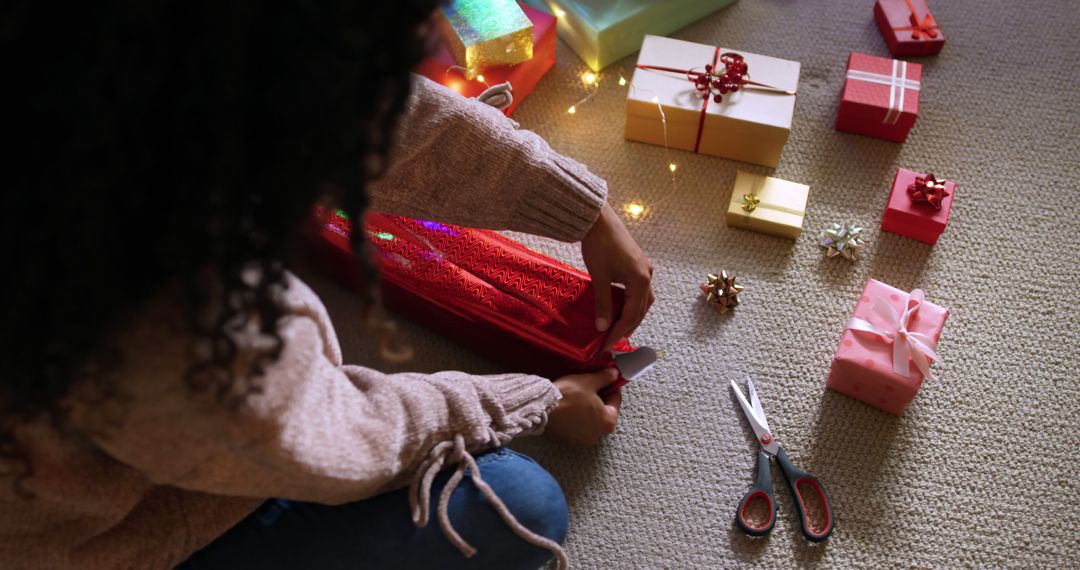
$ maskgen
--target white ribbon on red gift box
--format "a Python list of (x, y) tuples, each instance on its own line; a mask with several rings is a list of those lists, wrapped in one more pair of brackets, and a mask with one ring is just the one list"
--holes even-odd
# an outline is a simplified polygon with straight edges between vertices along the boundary
[(847, 80), (862, 81), (886, 85), (890, 86), (889, 107), (882, 122), (889, 124), (896, 124), (903, 112), (905, 99), (905, 90), (910, 89), (916, 91), (920, 91), (920, 82), (907, 78), (907, 61), (892, 60), (892, 75), (887, 75), (858, 70), (847, 70)]
[(910, 372), (909, 362), (913, 360), (924, 378), (937, 380), (930, 372), (928, 359), (940, 364), (941, 360), (935, 352), (936, 341), (923, 333), (912, 332), (907, 329), (909, 320), (918, 310), (925, 298), (922, 289), (915, 289), (910, 294), (903, 314), (897, 314), (890, 304), (877, 295), (873, 299), (873, 310), (887, 321), (893, 332), (881, 329), (867, 321), (856, 317), (852, 317), (847, 328), (854, 331), (872, 334), (882, 341), (893, 345), (893, 370), (900, 375), (908, 378)]

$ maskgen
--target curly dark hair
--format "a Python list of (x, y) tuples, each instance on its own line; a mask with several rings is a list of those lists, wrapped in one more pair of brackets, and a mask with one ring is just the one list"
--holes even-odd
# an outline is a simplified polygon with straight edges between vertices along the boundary
[[(12, 427), (42, 414), (58, 415), (58, 403), (89, 366), (115, 365), (107, 339), (144, 303), (174, 284), (184, 291), (192, 332), (201, 348), (187, 378), (193, 389), (212, 389), (224, 400), (256, 391), (259, 373), (280, 351), (278, 296), (285, 284), (283, 265), (316, 203), (341, 208), (358, 220), (366, 207), (365, 184), (382, 170), (392, 141), (392, 130), (409, 92), (410, 71), (423, 55), (427, 27), (437, 0), (353, 1), (141, 0), (80, 3), (13, 2), (0, 9), (0, 59), (4, 73), (2, 123), (9, 180), (3, 193), (2, 256), (5, 293), (0, 333), (0, 459), (19, 455)], [(274, 340), (244, 378), (230, 371), (237, 351), (229, 333), (252, 323)], [(354, 242), (362, 252), (363, 232), (355, 232)], [(206, 321), (208, 307), (225, 307)]]

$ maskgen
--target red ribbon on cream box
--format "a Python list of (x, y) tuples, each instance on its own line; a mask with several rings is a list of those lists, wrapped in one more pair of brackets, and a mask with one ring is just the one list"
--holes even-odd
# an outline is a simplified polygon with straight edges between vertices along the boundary
[(792, 125), (800, 67), (800, 63), (736, 50), (650, 35), (645, 37), (628, 93), (625, 138), (638, 141), (774, 167), (778, 165)]
[(921, 88), (922, 65), (904, 61), (878, 57), (852, 52), (849, 57), (836, 123), (837, 130), (900, 142), (905, 141), (918, 116), (919, 95)]
[[(364, 227), (381, 271), (383, 302), (389, 309), (501, 363), (513, 371), (538, 374), (550, 378), (578, 372), (591, 372), (614, 364), (613, 354), (599, 351), (607, 334), (595, 330), (595, 301), (592, 283), (588, 273), (535, 251), (496, 232), (372, 212), (366, 218)], [(339, 213), (318, 209), (319, 233), (310, 244), (316, 267), (350, 289), (366, 287), (349, 238), (355, 224)], [(612, 287), (616, 320), (620, 314), (624, 300), (623, 289)], [(625, 339), (615, 347), (618, 353), (634, 350)]]

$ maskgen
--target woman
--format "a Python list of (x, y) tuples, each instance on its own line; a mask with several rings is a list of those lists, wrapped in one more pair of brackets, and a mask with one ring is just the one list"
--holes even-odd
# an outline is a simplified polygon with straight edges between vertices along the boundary
[(0, 37), (7, 80), (4, 122), (14, 177), (5, 193), (3, 358), (0, 363), (0, 566), (7, 568), (221, 568), (256, 567), (534, 568), (554, 555), (565, 565), (566, 505), (556, 482), (530, 459), (502, 448), (511, 438), (542, 431), (565, 442), (590, 444), (614, 430), (620, 399), (601, 400), (595, 392), (613, 379), (604, 371), (550, 380), (522, 374), (475, 376), (457, 372), (391, 375), (345, 363), (322, 302), (284, 266), (314, 205), (341, 206), (358, 218), (368, 206), (395, 213), (579, 241), (593, 280), (628, 287), (623, 318), (612, 324), (610, 298), (597, 299), (597, 328), (610, 331), (608, 346), (637, 327), (652, 301), (650, 265), (606, 202), (606, 184), (494, 110), (409, 75), (428, 37), (434, 1), (348, 2), (167, 1), (53, 6), (37, 1), (5, 6)]

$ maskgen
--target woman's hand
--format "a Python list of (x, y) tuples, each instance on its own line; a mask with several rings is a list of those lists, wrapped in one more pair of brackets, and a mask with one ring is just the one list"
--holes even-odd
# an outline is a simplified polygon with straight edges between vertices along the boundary
[(576, 445), (596, 445), (604, 436), (615, 432), (621, 402), (621, 391), (617, 391), (602, 400), (597, 392), (616, 380), (618, 373), (613, 367), (593, 373), (565, 376), (555, 381), (554, 385), (559, 389), (563, 397), (555, 408), (550, 412), (544, 435), (561, 442)]
[[(653, 267), (610, 205), (604, 204), (599, 217), (581, 243), (583, 260), (592, 278), (596, 297), (596, 327), (598, 331), (611, 330), (601, 350), (610, 350), (622, 337), (630, 335), (642, 321), (655, 298), (651, 286)], [(610, 288), (611, 283), (622, 283), (626, 289), (626, 297), (621, 319), (612, 325), (612, 298)]]

